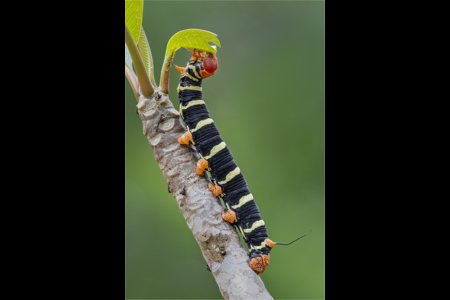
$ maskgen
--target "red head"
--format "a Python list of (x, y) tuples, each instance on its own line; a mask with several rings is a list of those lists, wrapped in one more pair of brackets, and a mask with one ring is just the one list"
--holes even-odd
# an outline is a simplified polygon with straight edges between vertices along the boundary
[(206, 53), (206, 57), (203, 60), (203, 65), (204, 71), (203, 69), (200, 73), (200, 75), (204, 78), (214, 75), (214, 74), (218, 67), (218, 61), (216, 57), (212, 54), (210, 53)]

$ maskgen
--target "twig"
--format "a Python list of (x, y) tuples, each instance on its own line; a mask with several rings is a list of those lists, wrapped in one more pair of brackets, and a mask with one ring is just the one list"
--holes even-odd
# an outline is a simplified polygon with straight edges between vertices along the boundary
[(154, 92), (154, 88), (151, 83), (150, 79), (147, 73), (143, 62), (139, 52), (135, 43), (126, 25), (125, 26), (125, 42), (127, 46), (134, 65), (141, 90), (144, 96), (151, 96)]
[(223, 297), (227, 299), (273, 299), (266, 289), (262, 280), (248, 265), (248, 255), (233, 226), (223, 221), (221, 215), (223, 208), (207, 187), (206, 177), (196, 175), (196, 159), (192, 153), (196, 153), (192, 148), (184, 146), (178, 144), (177, 140), (186, 130), (181, 121), (179, 113), (174, 107), (167, 96), (157, 93), (150, 97), (139, 96), (138, 111), (143, 123), (144, 133), (153, 149), (155, 158), (168, 184), (168, 189), (173, 195), (187, 223), (199, 245), (208, 268), (215, 278)]

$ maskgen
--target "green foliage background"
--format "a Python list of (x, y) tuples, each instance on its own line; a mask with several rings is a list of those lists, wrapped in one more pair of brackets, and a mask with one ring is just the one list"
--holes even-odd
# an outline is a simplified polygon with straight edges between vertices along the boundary
[[(267, 226), (270, 239), (280, 242), (288, 242), (312, 229), (312, 234), (290, 246), (276, 246), (271, 254), (271, 264), (261, 277), (272, 296), (277, 299), (324, 299), (324, 258), (325, 254), (324, 211), (324, 105), (324, 57), (325, 53), (324, 2), (318, 1), (254, 2), (216, 1), (145, 1), (143, 25), (152, 50), (156, 80), (158, 83), (166, 45), (171, 36), (181, 30), (191, 28), (203, 29), (216, 33), (222, 45), (218, 50), (219, 69), (214, 76), (205, 80), (203, 86), (203, 97), (220, 132), (233, 154), (246, 179)], [(152, 150), (142, 131), (140, 118), (136, 114), (136, 101), (129, 83), (125, 80), (125, 138), (126, 278), (126, 299), (222, 299), (211, 272), (206, 271), (206, 263), (172, 195), (168, 193), (166, 183), (153, 156)], [(170, 99), (178, 109), (176, 89), (180, 73), (172, 67)], [(191, 55), (187, 50), (179, 49), (173, 63), (184, 67)]]

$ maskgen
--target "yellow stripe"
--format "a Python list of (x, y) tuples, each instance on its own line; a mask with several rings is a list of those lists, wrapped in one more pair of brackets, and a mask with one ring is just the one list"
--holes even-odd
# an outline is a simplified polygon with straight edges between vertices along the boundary
[(266, 245), (263, 241), (260, 246), (253, 246), (252, 244), (251, 249), (253, 249), (258, 250), (264, 248)]
[(205, 160), (207, 160), (212, 157), (220, 151), (224, 149), (226, 146), (225, 142), (221, 142), (221, 143), (217, 145), (212, 148), (209, 155), (203, 158), (205, 158)]
[(214, 123), (214, 122), (211, 118), (207, 118), (209, 119), (202, 120), (197, 123), (196, 128), (191, 130), (191, 134), (192, 133), (202, 128), (202, 127), (212, 123)]
[(251, 228), (247, 229), (244, 229), (244, 232), (249, 233), (251, 232), (255, 229), (264, 225), (265, 225), (264, 221), (262, 220), (257, 220), (259, 221), (254, 222)]
[(197, 82), (200, 80), (192, 76), (187, 72), (186, 71), (183, 75), (188, 77), (192, 80), (193, 80)]
[(244, 237), (245, 240), (246, 238), (246, 237), (240, 225), (239, 228), (243, 237)]
[(254, 200), (253, 195), (251, 194), (244, 196), (240, 198), (239, 203), (240, 204), (232, 206), (233, 209), (236, 209), (242, 206), (246, 203), (252, 200)]
[(179, 86), (178, 89), (179, 90), (191, 90), (202, 91), (202, 87), (194, 86), (189, 86), (183, 87)]
[(199, 76), (199, 74), (197, 72), (195, 67), (191, 65), (189, 65), (189, 69), (193, 70), (194, 73), (197, 78), (201, 79), (203, 77)]
[(240, 174), (240, 170), (239, 167), (235, 167), (237, 168), (235, 169), (229, 173), (227, 175), (224, 181), (218, 183), (221, 184), (225, 184), (230, 181), (236, 176), (239, 174)]
[(205, 105), (205, 102), (202, 100), (194, 100), (187, 103), (189, 104), (185, 106), (181, 106), (181, 109), (185, 110), (186, 109), (192, 106), (197, 105)]

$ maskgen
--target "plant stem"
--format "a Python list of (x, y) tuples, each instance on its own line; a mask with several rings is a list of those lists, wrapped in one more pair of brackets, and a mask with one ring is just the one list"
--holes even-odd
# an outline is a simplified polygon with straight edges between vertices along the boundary
[(139, 85), (137, 77), (135, 73), (126, 65), (125, 66), (125, 74), (132, 88), (136, 98), (136, 100), (138, 100), (140, 95), (139, 89)]
[(162, 69), (161, 73), (160, 82), (160, 91), (163, 93), (168, 94), (169, 92), (169, 88), (170, 70), (174, 55), (175, 55), (175, 51), (171, 51), (165, 58)]
[(125, 42), (127, 46), (134, 65), (140, 86), (142, 94), (147, 97), (151, 96), (154, 92), (154, 88), (151, 83), (150, 79), (147, 73), (143, 62), (139, 52), (135, 43), (126, 25), (125, 26)]

